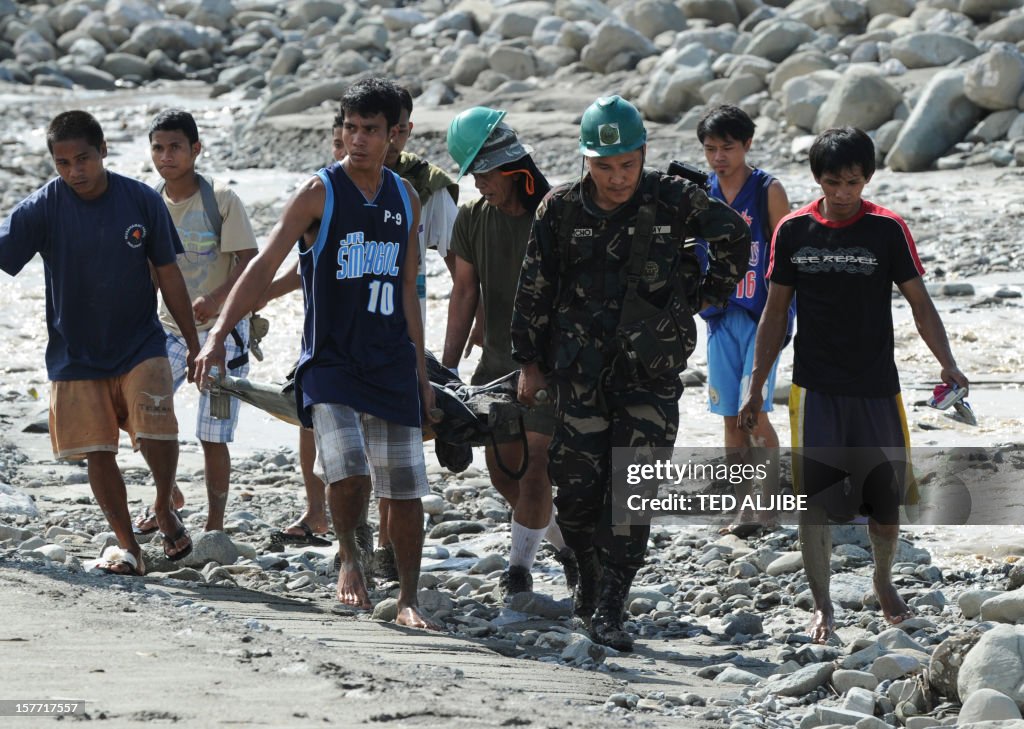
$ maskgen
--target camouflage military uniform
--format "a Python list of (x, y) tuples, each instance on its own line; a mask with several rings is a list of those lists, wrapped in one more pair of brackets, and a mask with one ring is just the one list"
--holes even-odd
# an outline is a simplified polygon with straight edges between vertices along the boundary
[[(649, 526), (611, 527), (611, 447), (673, 446), (678, 428), (678, 401), (683, 389), (676, 373), (640, 384), (633, 382), (617, 367), (615, 337), (626, 289), (626, 272), (639, 207), (658, 198), (653, 239), (637, 290), (642, 299), (663, 308), (677, 272), (688, 282), (694, 312), (702, 299), (722, 305), (747, 267), (751, 235), (744, 221), (728, 205), (708, 198), (700, 188), (678, 178), (647, 170), (631, 202), (609, 213), (595, 207), (579, 181), (554, 189), (538, 209), (520, 279), (512, 321), (513, 358), (520, 363), (538, 363), (558, 389), (558, 421), (551, 446), (549, 473), (557, 492), (558, 521), (567, 543), (582, 561), (595, 557), (606, 574), (612, 572), (628, 586), (644, 559)], [(689, 236), (707, 239), (711, 250), (709, 271), (702, 283), (695, 254), (682, 243)]]

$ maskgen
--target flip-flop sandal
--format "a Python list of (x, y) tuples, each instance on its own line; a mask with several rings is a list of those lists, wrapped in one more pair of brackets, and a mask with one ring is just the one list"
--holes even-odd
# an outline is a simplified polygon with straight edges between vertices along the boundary
[(143, 511), (136, 518), (133, 523), (133, 533), (137, 535), (146, 535), (151, 534), (159, 530), (156, 518), (155, 512), (153, 512), (151, 507), (147, 505)]
[[(175, 562), (179, 561), (191, 554), (193, 547), (193, 543), (187, 532), (185, 525), (179, 520), (179, 527), (171, 537), (162, 533), (164, 555), (169, 560)], [(189, 539), (187, 545), (179, 551), (173, 554), (168, 553), (168, 549), (174, 549), (175, 544), (184, 537)]]
[(315, 534), (305, 522), (300, 522), (297, 526), (303, 530), (303, 534), (300, 535), (288, 533), (282, 530), (277, 531), (271, 534), (271, 542), (280, 545), (288, 544), (306, 546), (318, 546), (320, 547), (331, 546), (331, 541)]
[(123, 576), (142, 576), (137, 558), (133, 554), (115, 546), (109, 546), (101, 554), (100, 561), (92, 568), (107, 574)]

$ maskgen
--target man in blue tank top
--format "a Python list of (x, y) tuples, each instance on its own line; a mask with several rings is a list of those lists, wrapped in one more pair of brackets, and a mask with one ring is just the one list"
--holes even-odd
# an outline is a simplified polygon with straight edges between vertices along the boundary
[[(757, 324), (765, 305), (769, 288), (765, 274), (772, 230), (789, 211), (788, 197), (780, 182), (765, 172), (750, 165), (745, 158), (751, 147), (755, 126), (746, 112), (736, 106), (722, 105), (710, 108), (698, 122), (697, 133), (710, 169), (710, 195), (727, 203), (744, 218), (751, 230), (752, 242), (748, 269), (724, 307), (710, 307), (699, 313), (708, 323), (708, 391), (710, 412), (723, 416), (726, 453), (729, 463), (764, 463), (768, 471), (763, 486), (766, 497), (778, 493), (778, 458), (750, 448), (778, 449), (779, 439), (766, 414), (771, 411), (778, 359), (772, 366), (763, 391), (764, 406), (751, 435), (738, 429), (736, 418), (751, 375)], [(775, 523), (770, 512), (746, 513), (741, 511), (722, 532), (744, 537)], [(740, 500), (751, 492), (752, 484), (747, 482), (736, 488)], [(794, 318), (790, 311), (790, 326)]]
[(417, 590), (423, 538), (421, 497), (428, 494), (420, 424), (435, 403), (423, 356), (423, 333), (416, 290), (419, 200), (412, 186), (382, 166), (388, 146), (397, 130), (401, 103), (398, 88), (389, 81), (373, 77), (352, 85), (341, 98), (342, 136), (347, 156), (304, 183), (285, 207), (265, 246), (237, 281), (197, 360), (197, 382), (206, 383), (212, 367), (224, 368), (224, 342), (234, 324), (261, 299), (291, 247), (316, 222), (320, 229), (312, 246), (302, 246), (299, 263), (305, 297), (305, 321), (301, 354), (296, 373), (296, 398), (303, 424), (313, 427), (318, 453), (318, 470), (329, 485), (329, 504), (338, 538), (340, 566), (337, 593), (340, 603), (360, 608), (371, 608), (360, 560), (355, 531), (369, 486), (387, 507), (389, 534), (395, 549), (400, 586), (396, 622), (410, 627), (437, 628), (418, 611)]

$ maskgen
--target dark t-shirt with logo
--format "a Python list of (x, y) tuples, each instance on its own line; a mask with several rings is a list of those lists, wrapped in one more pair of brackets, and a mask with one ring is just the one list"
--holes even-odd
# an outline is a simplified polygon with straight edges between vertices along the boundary
[(903, 220), (893, 212), (865, 200), (856, 216), (840, 222), (826, 220), (819, 211), (820, 199), (782, 219), (775, 233), (767, 275), (770, 281), (796, 288), (798, 328), (794, 343), (794, 383), (807, 389), (828, 394), (867, 397), (884, 397), (896, 395), (901, 388), (895, 363), (891, 304), (893, 284), (900, 284), (924, 274), (911, 233)]
[(49, 339), (45, 356), (50, 380), (104, 379), (125, 373), (147, 358), (166, 355), (164, 332), (157, 317), (157, 301), (148, 263), (159, 266), (174, 262), (183, 249), (168, 212), (158, 193), (144, 183), (107, 171), (108, 188), (97, 200), (83, 200), (58, 177), (21, 202), (0, 226), (0, 269), (15, 276), (37, 252), (43, 260), (46, 292), (46, 315)]

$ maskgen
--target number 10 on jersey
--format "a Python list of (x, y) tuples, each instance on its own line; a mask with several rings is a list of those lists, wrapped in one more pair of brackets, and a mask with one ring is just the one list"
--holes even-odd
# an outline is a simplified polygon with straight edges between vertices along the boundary
[(367, 310), (372, 313), (379, 313), (388, 316), (394, 313), (394, 285), (390, 282), (383, 282), (379, 280), (374, 280), (369, 283), (369, 301), (367, 306)]

